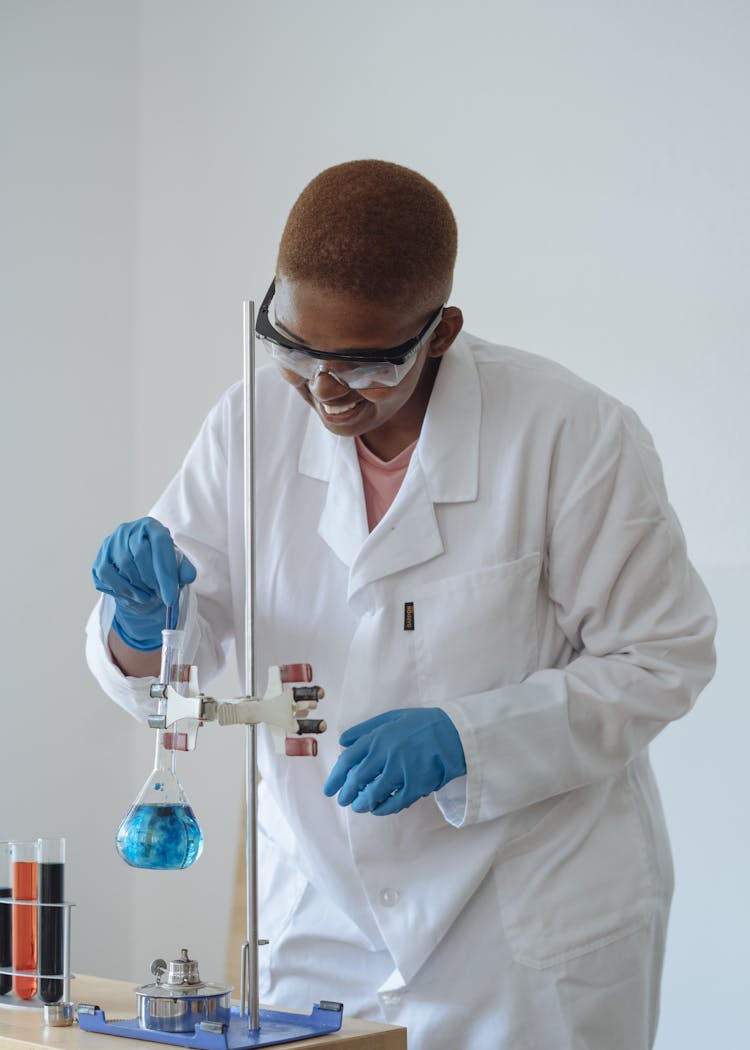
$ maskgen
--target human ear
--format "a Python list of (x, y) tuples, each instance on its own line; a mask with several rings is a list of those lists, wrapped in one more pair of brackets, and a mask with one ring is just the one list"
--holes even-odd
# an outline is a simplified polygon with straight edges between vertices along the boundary
[(443, 316), (434, 333), (430, 343), (428, 356), (436, 358), (442, 357), (450, 347), (463, 327), (463, 316), (460, 308), (449, 306), (444, 309)]

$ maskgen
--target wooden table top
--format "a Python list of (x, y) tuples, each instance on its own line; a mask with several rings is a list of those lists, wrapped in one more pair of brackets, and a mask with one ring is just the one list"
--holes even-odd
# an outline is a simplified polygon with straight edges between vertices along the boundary
[[(0, 1006), (0, 1050), (37, 1050), (42, 1047), (60, 1050), (141, 1050), (166, 1045), (134, 1039), (121, 1040), (118, 1045), (115, 1036), (81, 1030), (77, 1024), (66, 1028), (44, 1026), (43, 1008)], [(377, 1023), (347, 1018), (345, 1011), (341, 1030), (335, 1033), (277, 1045), (294, 1050), (407, 1050), (406, 1029)], [(78, 975), (71, 983), (71, 998), (76, 1002), (95, 1004), (101, 1007), (108, 1019), (136, 1017), (135, 983)]]

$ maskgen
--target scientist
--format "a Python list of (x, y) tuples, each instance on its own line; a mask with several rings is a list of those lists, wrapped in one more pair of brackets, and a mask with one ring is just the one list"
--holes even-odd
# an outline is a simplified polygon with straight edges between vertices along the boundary
[[(648, 755), (648, 743), (667, 723), (685, 714), (713, 672), (714, 613), (666, 496), (658, 455), (633, 411), (555, 363), (467, 335), (450, 297), (457, 242), (455, 219), (444, 196), (420, 174), (389, 162), (357, 161), (332, 167), (313, 179), (294, 205), (282, 235), (274, 279), (258, 314), (257, 331), (275, 360), (257, 376), (257, 646), (259, 666), (308, 659), (325, 691), (326, 733), (317, 760), (280, 757), (260, 731), (260, 890), (262, 1002), (307, 1010), (320, 998), (341, 999), (348, 1014), (407, 1026), (410, 1050), (645, 1050), (653, 1045), (672, 879), (668, 839)], [(182, 598), (189, 658), (207, 681), (221, 670), (232, 641), (243, 663), (243, 563), (242, 388), (237, 384), (212, 409), (178, 473), (147, 518), (119, 526), (103, 544), (93, 568), (96, 587), (105, 594), (88, 623), (88, 662), (106, 692), (133, 716), (147, 717), (167, 604)], [(172, 541), (187, 555), (178, 571)]]

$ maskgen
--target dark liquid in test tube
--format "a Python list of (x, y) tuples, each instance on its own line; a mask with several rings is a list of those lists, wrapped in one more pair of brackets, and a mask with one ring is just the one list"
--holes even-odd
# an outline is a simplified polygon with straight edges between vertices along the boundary
[[(41, 974), (62, 974), (63, 968), (64, 908), (40, 907), (39, 949), (39, 970)], [(62, 903), (64, 899), (64, 863), (52, 862), (41, 862), (39, 866), (39, 903)], [(55, 1003), (61, 999), (63, 992), (63, 980), (40, 976), (39, 985), (39, 996), (45, 1003)]]
[[(0, 969), (5, 968), (10, 969), (12, 965), (12, 945), (11, 928), (12, 909), (10, 905), (0, 904)], [(0, 974), (0, 995), (4, 995), (10, 992), (12, 985), (12, 977), (8, 974)], [(11, 887), (0, 887), (0, 898), (11, 899)]]

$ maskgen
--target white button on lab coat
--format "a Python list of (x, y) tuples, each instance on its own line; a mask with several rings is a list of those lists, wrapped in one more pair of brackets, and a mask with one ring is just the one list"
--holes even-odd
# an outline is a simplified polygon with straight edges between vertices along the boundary
[[(274, 369), (260, 371), (257, 394), (257, 644), (260, 664), (308, 660), (327, 693), (319, 714), (330, 724), (315, 761), (277, 757), (260, 733), (261, 826), (285, 873), (272, 891), (299, 900), (303, 885), (334, 900), (378, 959), (386, 953), (393, 969), (381, 989), (400, 996), (412, 1046), (458, 1048), (468, 1034), (451, 1032), (449, 1003), (432, 1002), (418, 982), (427, 971), (434, 990), (457, 962), (441, 958), (441, 945), (459, 942), (471, 900), (482, 901), (472, 957), (459, 960), (468, 1001), (491, 976), (493, 997), (482, 1010), (498, 1012), (494, 1032), (514, 1032), (515, 1001), (549, 1019), (533, 1049), (568, 1047), (561, 1020), (548, 1011), (549, 975), (607, 946), (627, 945), (667, 914), (672, 887), (669, 848), (647, 755), (648, 741), (669, 721), (684, 715), (713, 671), (714, 613), (704, 588), (686, 558), (683, 536), (664, 492), (659, 462), (648, 435), (630, 410), (551, 362), (461, 335), (442, 361), (419, 441), (397, 499), (370, 535), (354, 441), (334, 436)], [(242, 666), (243, 551), (241, 389), (235, 386), (211, 413), (177, 476), (153, 510), (199, 570), (189, 595), (187, 654), (207, 682), (219, 669), (235, 636)], [(386, 818), (355, 814), (322, 795), (322, 785), (337, 756), (339, 731), (382, 711), (403, 706), (440, 706), (452, 717), (463, 742), (468, 774), (403, 812)], [(89, 622), (89, 663), (110, 695), (140, 718), (150, 709), (146, 685), (122, 677), (107, 658), (104, 640), (112, 614), (107, 598)], [(330, 996), (359, 995), (349, 974), (342, 971)], [(655, 999), (661, 947), (650, 948), (656, 960), (643, 968)], [(405, 603), (413, 603), (413, 630), (404, 630)], [(607, 1050), (646, 1045), (611, 1038)], [(574, 1027), (579, 1001), (573, 992), (568, 1009)]]

